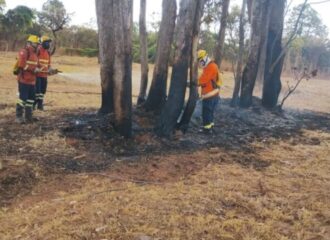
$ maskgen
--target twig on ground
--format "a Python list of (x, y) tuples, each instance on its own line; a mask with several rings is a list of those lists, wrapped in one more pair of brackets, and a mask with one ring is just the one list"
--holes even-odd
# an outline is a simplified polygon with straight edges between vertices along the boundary
[(150, 184), (159, 185), (163, 185), (163, 184), (159, 182), (147, 181), (140, 180), (128, 179), (123, 178), (115, 176), (105, 175), (107, 174), (95, 173), (83, 173), (89, 175), (101, 176), (114, 180), (122, 181), (131, 182), (139, 184)]

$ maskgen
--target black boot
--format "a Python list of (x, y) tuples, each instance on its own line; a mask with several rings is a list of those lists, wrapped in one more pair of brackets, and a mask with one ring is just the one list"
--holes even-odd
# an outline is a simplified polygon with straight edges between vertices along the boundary
[(25, 119), (27, 123), (32, 123), (33, 121), (32, 114), (33, 110), (32, 107), (25, 107)]
[(37, 109), (43, 111), (44, 110), (43, 101), (42, 99), (39, 99), (37, 103)]
[(36, 99), (33, 104), (33, 110), (36, 110), (37, 105), (39, 100), (37, 99)]
[(22, 106), (18, 104), (16, 104), (16, 118), (15, 122), (21, 124), (25, 123), (25, 121), (23, 117), (23, 113), (24, 109), (23, 106)]

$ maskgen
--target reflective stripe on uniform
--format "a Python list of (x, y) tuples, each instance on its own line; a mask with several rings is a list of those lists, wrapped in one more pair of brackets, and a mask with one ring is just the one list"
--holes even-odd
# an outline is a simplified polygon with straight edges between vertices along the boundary
[(25, 106), (29, 107), (33, 107), (34, 101), (35, 100), (31, 100), (29, 98), (26, 102), (26, 105)]
[(44, 94), (40, 93), (41, 94), (36, 94), (36, 99), (43, 99), (44, 98)]
[(19, 99), (17, 99), (16, 103), (21, 106), (24, 107), (25, 103), (23, 100)]
[(37, 61), (26, 61), (26, 67), (25, 65), (24, 70), (27, 70), (29, 68), (29, 64), (32, 65), (38, 66), (37, 65)]
[(39, 62), (44, 64), (48, 64), (49, 62), (49, 60), (41, 59), (39, 59)]
[(27, 64), (37, 65), (37, 61), (26, 61)]

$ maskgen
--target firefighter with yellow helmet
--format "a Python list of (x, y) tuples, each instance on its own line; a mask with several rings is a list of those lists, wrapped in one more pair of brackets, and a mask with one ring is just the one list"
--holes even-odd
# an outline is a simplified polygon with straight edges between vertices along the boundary
[(198, 50), (198, 59), (199, 67), (203, 69), (203, 72), (199, 78), (198, 84), (201, 88), (202, 96), (201, 95), (202, 103), (202, 113), (203, 125), (201, 131), (205, 133), (212, 133), (214, 128), (214, 112), (219, 102), (219, 95), (221, 83), (219, 70), (217, 64), (213, 61), (210, 58), (205, 50)]
[(40, 70), (38, 67), (38, 58), (36, 53), (39, 41), (38, 36), (30, 35), (27, 40), (24, 48), (19, 51), (17, 65), (17, 74), (19, 97), (16, 106), (16, 122), (18, 123), (33, 122), (32, 113), (35, 96), (35, 91), (36, 75)]

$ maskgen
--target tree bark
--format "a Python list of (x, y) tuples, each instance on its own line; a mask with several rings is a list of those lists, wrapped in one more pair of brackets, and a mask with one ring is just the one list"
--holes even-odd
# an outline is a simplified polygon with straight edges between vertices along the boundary
[(195, 27), (194, 21), (201, 21), (195, 17), (198, 10), (199, 1), (191, 0), (181, 0), (179, 17), (176, 32), (176, 46), (175, 57), (172, 71), (170, 91), (168, 99), (162, 110), (159, 122), (157, 128), (157, 132), (159, 135), (169, 137), (173, 132), (177, 124), (177, 122), (183, 107), (186, 89), (190, 54), (191, 52), (193, 31), (194, 25)]
[(15, 37), (12, 41), (12, 48), (11, 46), (12, 51), (16, 51), (16, 47), (17, 43), (18, 40), (16, 36)]
[(235, 77), (236, 75), (232, 99), (231, 102), (231, 106), (233, 106), (234, 107), (238, 105), (239, 101), (239, 92), (241, 85), (242, 75), (243, 57), (244, 49), (245, 31), (244, 26), (245, 28), (245, 19), (244, 21), (247, 2), (247, 0), (243, 0), (241, 10), (239, 28), (239, 49)]
[(98, 113), (102, 115), (112, 113), (114, 109), (113, 98), (113, 76), (114, 68), (113, 70), (114, 61), (113, 57), (115, 53), (115, 49), (110, 45), (113, 41), (113, 35), (109, 33), (113, 27), (113, 22), (108, 20), (109, 19), (114, 17), (109, 15), (112, 14), (112, 3), (108, 2), (104, 0), (95, 0), (96, 5), (96, 9), (98, 28), (99, 50), (101, 85), (102, 92), (101, 99), (101, 106)]
[(194, 22), (193, 37), (191, 50), (190, 73), (189, 98), (183, 114), (179, 124), (178, 123), (178, 127), (185, 133), (188, 129), (189, 123), (194, 111), (198, 97), (198, 67), (197, 52), (199, 36), (200, 28), (200, 20), (203, 13), (204, 8), (205, 0), (199, 0), (197, 8)]
[(173, 37), (175, 25), (176, 15), (176, 8), (177, 10), (176, 0), (163, 0), (162, 6), (162, 18), (160, 26), (159, 35), (157, 43), (157, 48), (156, 59), (154, 68), (153, 77), (148, 97), (144, 105), (145, 109), (148, 111), (160, 111), (166, 100), (167, 82), (169, 60), (171, 51), (171, 46), (173, 41)]
[(240, 102), (240, 106), (246, 108), (251, 106), (252, 102), (253, 88), (254, 90), (255, 82), (257, 77), (260, 55), (261, 49), (264, 42), (262, 30), (262, 25), (264, 24), (262, 20), (264, 15), (267, 10), (268, 0), (254, 0), (252, 6), (251, 32), (251, 36), (249, 54), (247, 62), (243, 72), (241, 91)]
[(222, 59), (223, 55), (224, 45), (226, 29), (227, 26), (228, 12), (230, 0), (223, 0), (222, 5), (222, 13), (220, 22), (221, 22), (220, 30), (219, 31), (217, 44), (215, 50), (214, 49), (215, 55), (215, 62), (217, 63), (219, 70), (221, 67)]
[(282, 51), (282, 40), (284, 21), (284, 16), (285, 6), (286, 0), (277, 0), (276, 4), (272, 2), (271, 7), (270, 20), (268, 29), (267, 46), (264, 80), (263, 89), (262, 102), (263, 106), (269, 108), (273, 108), (277, 105), (278, 99), (281, 89), (281, 76), (284, 60), (284, 54), (280, 60), (273, 69), (271, 67), (276, 60), (280, 55)]
[(247, 5), (248, 15), (248, 19), (251, 24), (252, 21), (252, 9), (253, 1), (255, 0), (247, 0)]
[(130, 137), (132, 133), (132, 83), (131, 79), (132, 75), (132, 4), (132, 0), (96, 0), (96, 4), (99, 32), (100, 57), (101, 67), (102, 105), (100, 111), (102, 113), (108, 113), (113, 111), (114, 115), (114, 127), (123, 137)]
[(262, 27), (261, 32), (262, 30), (262, 39), (264, 39), (262, 46), (261, 46), (259, 63), (258, 68), (258, 72), (256, 81), (261, 87), (264, 80), (264, 78), (266, 65), (267, 49), (268, 30), (270, 22), (271, 15), (271, 11), (272, 5), (275, 3), (272, 1), (268, 0), (267, 10), (266, 8), (262, 18), (263, 25), (260, 27)]
[(146, 94), (148, 82), (148, 70), (149, 72), (148, 63), (148, 57), (147, 40), (146, 19), (146, 0), (140, 0), (140, 14), (139, 23), (140, 43), (140, 53), (141, 71), (141, 75), (140, 90), (138, 99), (137, 104), (139, 105), (145, 102), (146, 98)]

